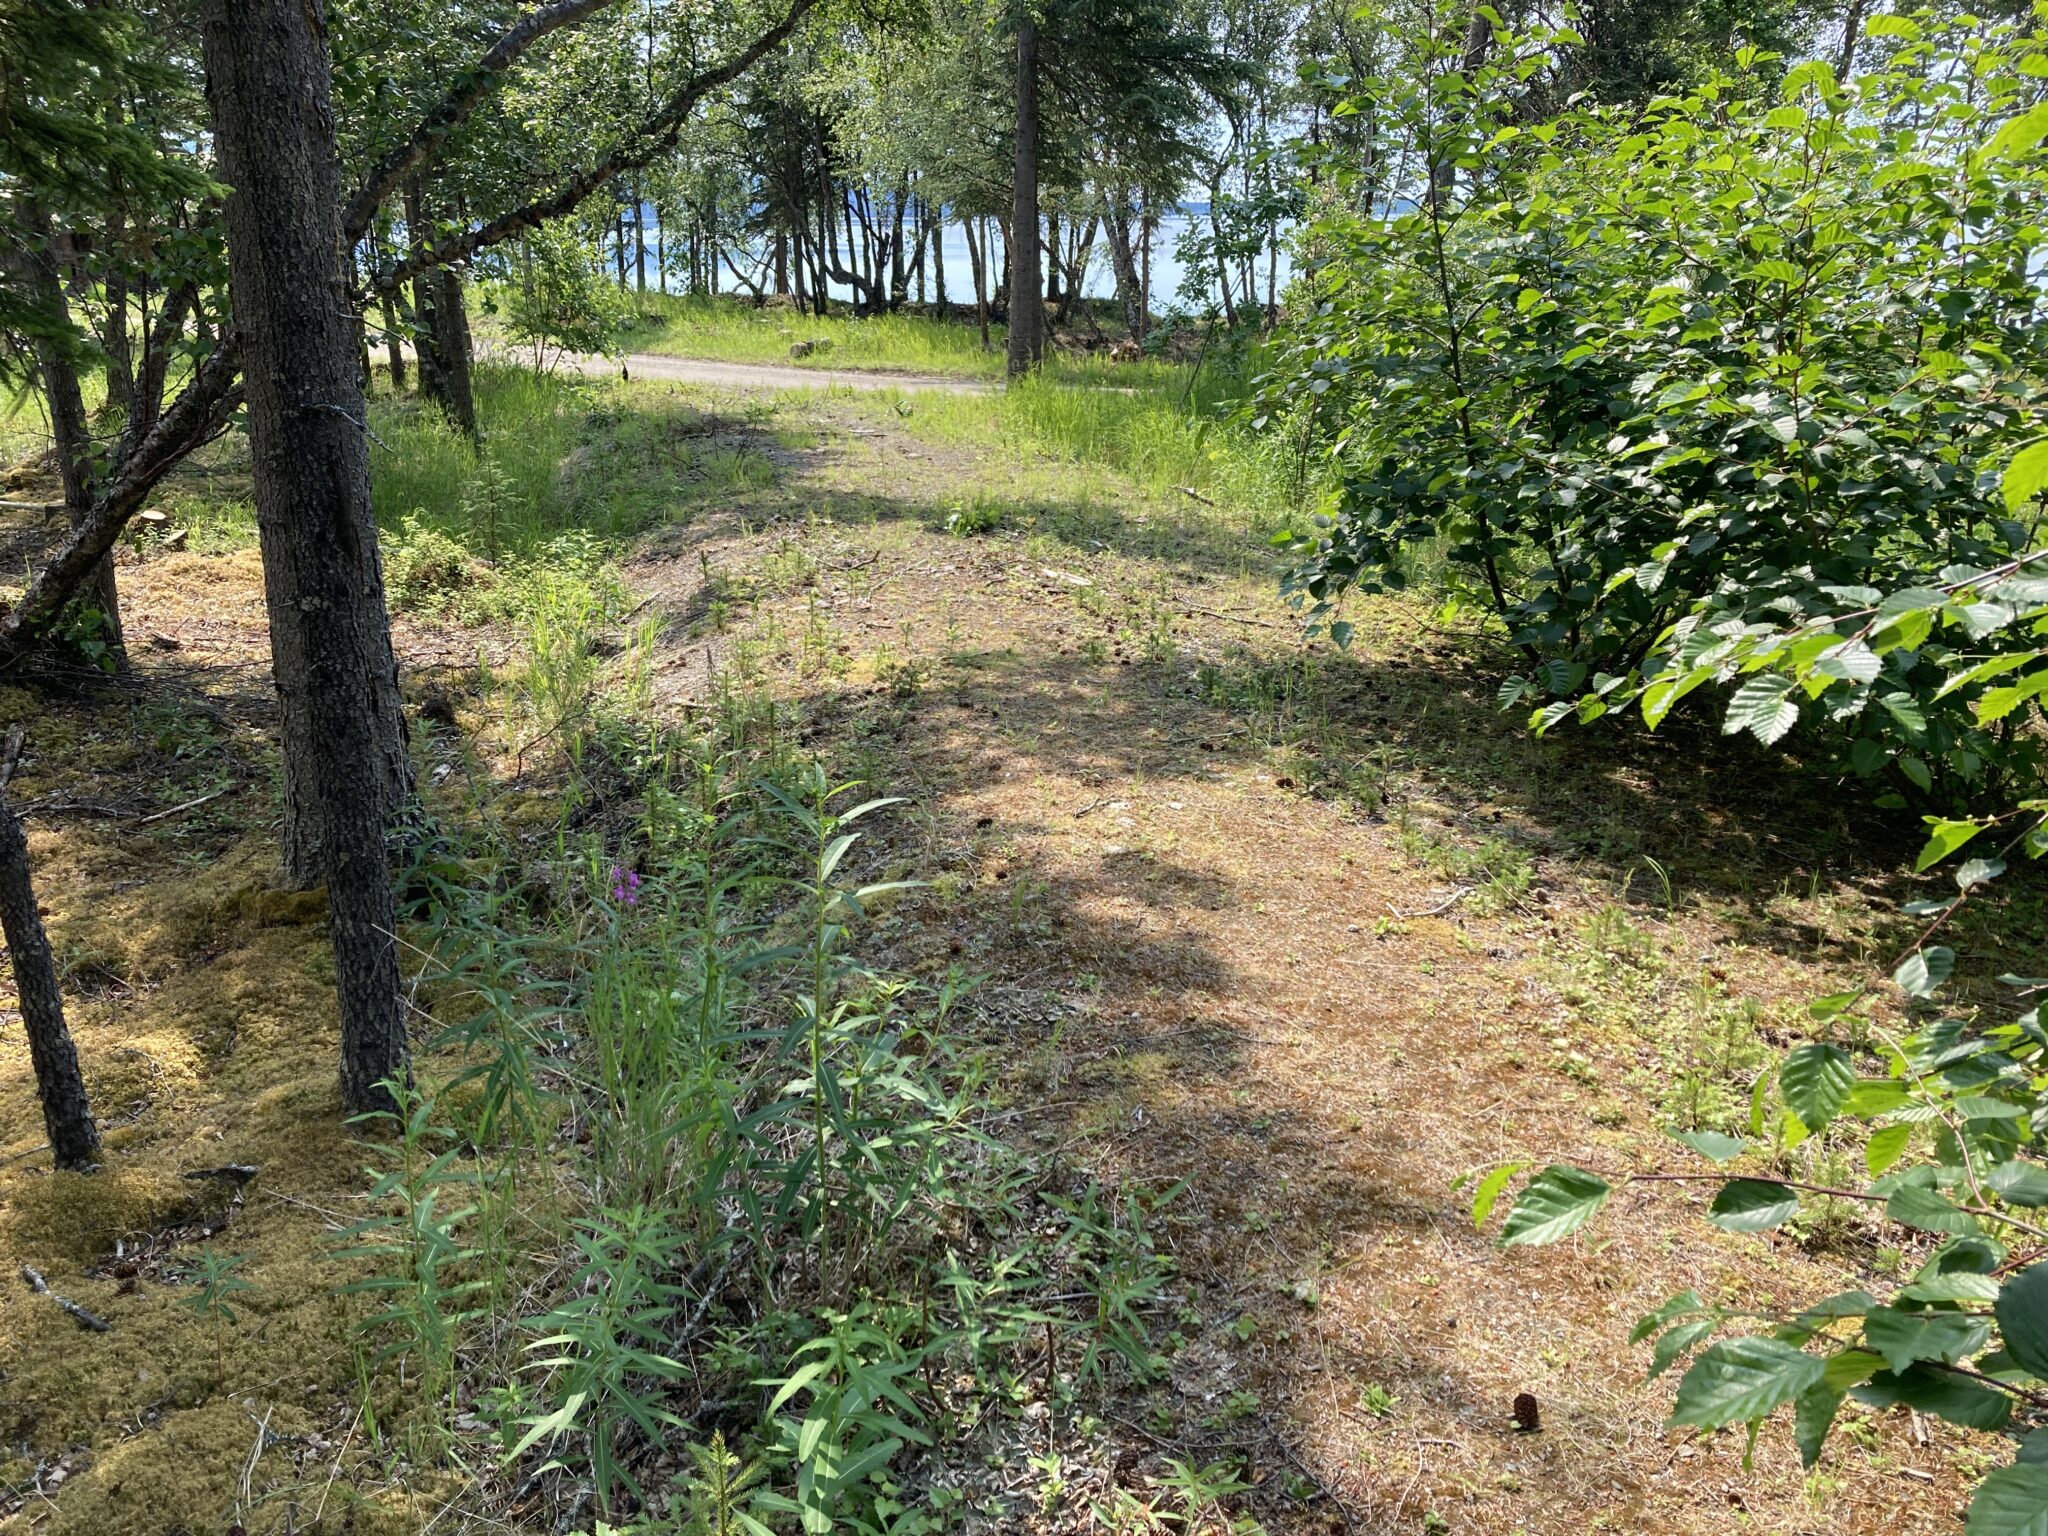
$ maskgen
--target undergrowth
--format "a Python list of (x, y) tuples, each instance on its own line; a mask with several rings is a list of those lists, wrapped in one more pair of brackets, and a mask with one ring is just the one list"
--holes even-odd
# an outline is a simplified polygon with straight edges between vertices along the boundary
[(1028, 1157), (993, 1134), (978, 1059), (955, 1022), (970, 977), (911, 980), (865, 962), (859, 937), (878, 905), (901, 899), (902, 882), (877, 879), (860, 841), (893, 807), (834, 780), (747, 696), (732, 694), (684, 730), (654, 732), (602, 711), (576, 726), (571, 755), (608, 760), (624, 792), (556, 832), (542, 859), (491, 826), (440, 843), (409, 877), (421, 999), (440, 1023), (436, 1051), (380, 1131), (369, 1218), (349, 1230), (338, 1253), (364, 1270), (348, 1284), (383, 1303), (362, 1325), (364, 1423), (416, 1464), (506, 1464), (505, 1478), (630, 1530), (681, 1531), (709, 1504), (775, 1529), (933, 1530), (932, 1479), (1016, 1413), (1029, 1350), (1049, 1351), (1036, 1394), (1063, 1416), (1088, 1394), (1155, 1371), (1150, 1318), (1173, 1273), (1147, 1229), (1154, 1193), (1106, 1190), (1072, 1168)]

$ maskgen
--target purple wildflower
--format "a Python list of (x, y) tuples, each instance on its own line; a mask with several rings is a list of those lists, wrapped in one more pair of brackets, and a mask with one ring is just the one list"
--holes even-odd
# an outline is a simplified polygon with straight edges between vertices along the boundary
[(611, 874), (612, 879), (611, 894), (614, 900), (628, 907), (636, 906), (639, 898), (640, 875), (631, 869), (614, 865)]

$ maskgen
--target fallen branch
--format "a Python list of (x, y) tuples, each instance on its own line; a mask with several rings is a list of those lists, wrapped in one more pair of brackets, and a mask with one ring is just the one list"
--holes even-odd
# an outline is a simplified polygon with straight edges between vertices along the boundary
[(1460, 886), (1449, 897), (1434, 908), (1406, 913), (1389, 905), (1388, 911), (1397, 920), (1407, 920), (1441, 915), (1473, 892), (1477, 888), (1472, 886)]
[(1183, 610), (1189, 614), (1200, 614), (1246, 625), (1276, 629), (1288, 627), (1276, 622), (1243, 615), (1235, 614), (1198, 606), (1190, 606)]
[(24, 1264), (20, 1268), (20, 1274), (33, 1292), (49, 1298), (83, 1328), (102, 1333), (111, 1331), (111, 1323), (51, 1289), (42, 1274), (30, 1265)]
[(136, 821), (136, 826), (146, 826), (162, 821), (191, 810), (224, 796), (237, 786), (229, 785), (204, 795), (199, 796), (170, 808), (139, 817)]
[(186, 1180), (194, 1181), (217, 1180), (231, 1181), (239, 1186), (252, 1180), (260, 1171), (260, 1165), (248, 1164), (225, 1164), (217, 1167), (185, 1171), (182, 1176)]

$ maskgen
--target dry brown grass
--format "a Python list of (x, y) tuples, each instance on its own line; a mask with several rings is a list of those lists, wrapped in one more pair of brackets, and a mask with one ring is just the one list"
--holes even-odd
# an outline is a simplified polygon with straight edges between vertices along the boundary
[[(1670, 1381), (1646, 1383), (1647, 1350), (1625, 1344), (1632, 1321), (1678, 1289), (1757, 1308), (1786, 1307), (1863, 1282), (1898, 1239), (1849, 1216), (1775, 1239), (1733, 1238), (1697, 1220), (1704, 1197), (1630, 1190), (1571, 1247), (1503, 1254), (1473, 1228), (1451, 1183), (1463, 1171), (1515, 1156), (1616, 1168), (1685, 1165), (1661, 1125), (1744, 1094), (1768, 1047), (1796, 1037), (1806, 997), (1835, 988), (1874, 952), (1900, 849), (1848, 838), (1845, 811), (1761, 756), (1710, 741), (1528, 740), (1492, 709), (1493, 657), (1400, 603), (1367, 604), (1351, 656), (1302, 652), (1268, 581), (1225, 526), (1080, 468), (977, 458), (919, 442), (878, 410), (845, 406), (865, 436), (839, 434), (774, 498), (690, 528), (634, 572), (679, 618), (661, 692), (700, 697), (708, 672), (741, 672), (804, 703), (827, 758), (918, 807), (919, 831), (894, 852), (935, 890), (891, 919), (891, 959), (912, 970), (983, 972), (980, 1015), (1008, 1097), (1033, 1137), (1144, 1186), (1188, 1185), (1164, 1217), (1188, 1296), (1169, 1382), (1124, 1405), (1102, 1443), (1069, 1446), (1078, 1463), (1140, 1490), (1168, 1456), (1243, 1457), (1260, 1487), (1250, 1506), (1272, 1530), (1547, 1532), (1902, 1532), (1952, 1529), (1983, 1442), (1903, 1412), (1850, 1416), (1809, 1479), (1782, 1423), (1767, 1430), (1746, 1473), (1740, 1434), (1666, 1434)], [(948, 537), (945, 517), (979, 491), (1009, 509), (993, 534)], [(1444, 873), (1488, 842), (1506, 849), (1502, 883)], [(1526, 1390), (1542, 1404), (1543, 1430), (1517, 1434), (1509, 1404)], [(1072, 1499), (1045, 1529), (1087, 1528), (1086, 1500)]]

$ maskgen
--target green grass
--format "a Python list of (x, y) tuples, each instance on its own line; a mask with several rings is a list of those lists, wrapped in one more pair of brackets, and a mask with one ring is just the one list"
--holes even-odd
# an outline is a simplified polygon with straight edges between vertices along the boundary
[[(629, 351), (746, 363), (791, 365), (808, 369), (898, 372), (982, 379), (1002, 378), (1005, 367), (1005, 327), (992, 324), (989, 348), (984, 349), (971, 313), (957, 322), (907, 314), (855, 317), (845, 314), (809, 317), (788, 308), (756, 308), (744, 300), (647, 294), (633, 297), (638, 319), (623, 341)], [(1123, 365), (1093, 356), (1054, 353), (1044, 371), (1059, 381), (1082, 385), (1147, 386), (1185, 377), (1184, 367), (1151, 361)], [(792, 346), (809, 342), (816, 349), (799, 359), (789, 356)]]
[[(740, 362), (788, 364), (817, 369), (851, 369), (984, 377), (999, 377), (1003, 370), (1003, 327), (992, 327), (991, 350), (982, 351), (977, 326), (903, 314), (864, 317), (800, 315), (790, 308), (757, 309), (741, 300), (641, 295), (634, 299), (640, 318), (625, 340), (631, 350), (666, 355)], [(818, 349), (801, 359), (790, 358), (790, 347), (807, 341)]]
[(1114, 470), (1152, 491), (1191, 494), (1235, 514), (1252, 534), (1264, 537), (1286, 525), (1303, 498), (1293, 465), (1271, 440), (1253, 436), (1233, 419), (1231, 381), (1203, 375), (1189, 388), (1184, 369), (1180, 379), (1159, 379), (1121, 390), (1078, 388), (1055, 375), (1039, 374), (1011, 385), (999, 395), (967, 396), (924, 395), (903, 403), (900, 412), (911, 430), (934, 441), (989, 444)]

